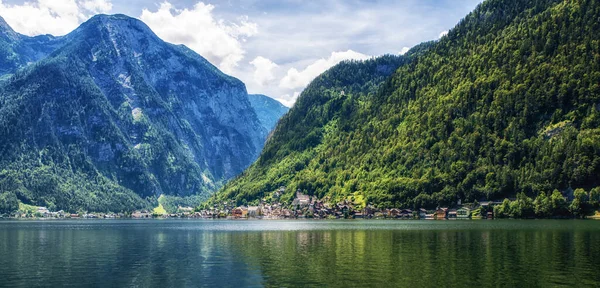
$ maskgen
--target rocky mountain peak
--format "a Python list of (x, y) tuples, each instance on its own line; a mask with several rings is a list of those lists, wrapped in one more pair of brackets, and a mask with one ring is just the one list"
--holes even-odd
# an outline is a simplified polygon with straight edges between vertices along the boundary
[(6, 38), (4, 39), (6, 40), (10, 40), (15, 41), (19, 39), (19, 34), (13, 30), (11, 26), (5, 21), (3, 17), (0, 16), (0, 37)]

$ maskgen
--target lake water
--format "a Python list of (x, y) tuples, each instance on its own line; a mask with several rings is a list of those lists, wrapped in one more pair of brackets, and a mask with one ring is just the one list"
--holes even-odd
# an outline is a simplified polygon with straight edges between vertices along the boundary
[(600, 287), (600, 221), (553, 220), (435, 221), (203, 221), (190, 220), (81, 220), (77, 221), (0, 221), (0, 287), (70, 286), (187, 287), (192, 286), (223, 287), (270, 286), (397, 287), (574, 287)]

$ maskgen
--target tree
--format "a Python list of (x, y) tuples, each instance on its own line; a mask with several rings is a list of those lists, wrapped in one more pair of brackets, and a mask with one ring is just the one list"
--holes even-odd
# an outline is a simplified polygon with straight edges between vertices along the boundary
[(16, 196), (13, 192), (5, 192), (0, 194), (0, 214), (9, 214), (18, 210), (19, 208), (19, 204), (18, 200)]
[(550, 198), (550, 202), (551, 212), (552, 216), (558, 216), (563, 217), (568, 215), (567, 202), (565, 198), (558, 190), (554, 190)]
[(511, 215), (511, 201), (508, 199), (504, 199), (504, 200), (500, 205), (494, 206), (494, 214), (496, 218), (509, 218)]
[(591, 189), (589, 197), (590, 204), (592, 205), (592, 208), (596, 210), (599, 209), (600, 203), (600, 187), (596, 187), (596, 188)]
[(589, 212), (591, 210), (589, 206), (588, 196), (584, 189), (579, 188), (574, 191), (574, 199), (570, 205), (569, 206), (569, 211), (577, 218), (585, 218), (585, 217)]
[(534, 217), (535, 214), (534, 209), (534, 205), (532, 199), (527, 196), (522, 192), (516, 195), (518, 199), (510, 203), (510, 209), (511, 217), (516, 218), (529, 218)]
[(538, 194), (538, 195), (534, 201), (534, 212), (536, 216), (537, 217), (541, 218), (545, 218), (551, 216), (552, 212), (552, 209), (549, 197), (546, 195), (547, 194), (543, 192)]

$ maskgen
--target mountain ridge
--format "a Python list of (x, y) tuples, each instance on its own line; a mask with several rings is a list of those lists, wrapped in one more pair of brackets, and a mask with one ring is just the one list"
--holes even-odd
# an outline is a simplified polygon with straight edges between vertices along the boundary
[[(185, 47), (164, 42), (141, 21), (124, 15), (96, 15), (68, 34), (60, 37), (37, 36), (41, 39), (55, 40), (59, 47), (38, 45), (47, 55), (34, 63), (23, 64), (19, 57), (0, 86), (0, 162), (4, 168), (0, 171), (0, 188), (0, 192), (13, 193), (21, 202), (73, 211), (80, 209), (92, 211), (126, 211), (154, 204), (159, 195), (196, 196), (206, 197), (228, 179), (238, 174), (256, 158), (267, 135), (250, 104), (244, 82), (223, 73), (201, 56)], [(22, 40), (11, 43), (12, 47), (26, 47), (12, 50), (16, 56), (39, 38), (23, 36)]]

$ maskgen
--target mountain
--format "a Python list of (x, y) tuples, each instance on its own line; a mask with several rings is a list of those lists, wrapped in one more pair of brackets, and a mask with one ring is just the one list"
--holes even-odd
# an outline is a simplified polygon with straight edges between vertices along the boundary
[(280, 186), (288, 186), (282, 200), (290, 201), (296, 189), (321, 198), (329, 196), (333, 201), (347, 199), (361, 205), (372, 203), (381, 207), (435, 207), (459, 202), (504, 199), (522, 192), (531, 197), (557, 189), (567, 192), (577, 188), (589, 189), (600, 185), (600, 32), (600, 2), (584, 0), (567, 1), (489, 0), (481, 4), (444, 37), (407, 59), (375, 92), (365, 93), (360, 89), (346, 89), (350, 86), (365, 87), (359, 79), (348, 77), (360, 73), (372, 76), (373, 59), (362, 63), (342, 63), (315, 79), (300, 96), (297, 103), (280, 121), (258, 160), (239, 177), (229, 183), (215, 196), (214, 200), (233, 199), (239, 203), (252, 202), (268, 196)]
[(289, 109), (289, 108), (285, 106), (276, 100), (267, 96), (259, 94), (249, 94), (248, 96), (250, 103), (256, 112), (259, 120), (264, 128), (268, 131), (273, 130), (279, 120)]
[(241, 203), (253, 201), (268, 194), (282, 186), (287, 186), (293, 183), (295, 175), (304, 170), (313, 157), (317, 156), (316, 151), (323, 146), (323, 138), (344, 123), (348, 116), (354, 113), (353, 109), (360, 99), (373, 97), (384, 82), (399, 66), (405, 64), (414, 54), (408, 53), (404, 56), (395, 56), (389, 55), (364, 61), (345, 61), (335, 66), (318, 77), (305, 89), (292, 108), (279, 121), (258, 160), (238, 177), (225, 185), (223, 190), (216, 194), (214, 199), (233, 199)]
[[(55, 209), (101, 211), (127, 211), (147, 206), (161, 194), (178, 196), (201, 195), (207, 196), (225, 181), (241, 172), (256, 159), (268, 133), (262, 126), (248, 99), (245, 85), (239, 80), (224, 74), (202, 57), (184, 46), (177, 46), (162, 41), (141, 21), (122, 15), (97, 15), (69, 34), (60, 38), (49, 37), (52, 46), (56, 40), (64, 43), (56, 49), (47, 46), (36, 51), (53, 51), (35, 64), (24, 65), (20, 59), (34, 59), (18, 55), (19, 49), (15, 49), (15, 66), (24, 68), (13, 71), (0, 87), (0, 190), (12, 192), (23, 203), (49, 206)], [(5, 42), (12, 43), (10, 47), (30, 47), (37, 40), (13, 33), (3, 23)]]
[(1, 16), (0, 19), (0, 80), (5, 79), (17, 70), (42, 59), (60, 46), (64, 44), (66, 39), (63, 37), (56, 37), (49, 35), (42, 35), (34, 37), (29, 37), (15, 32), (5, 21)]

